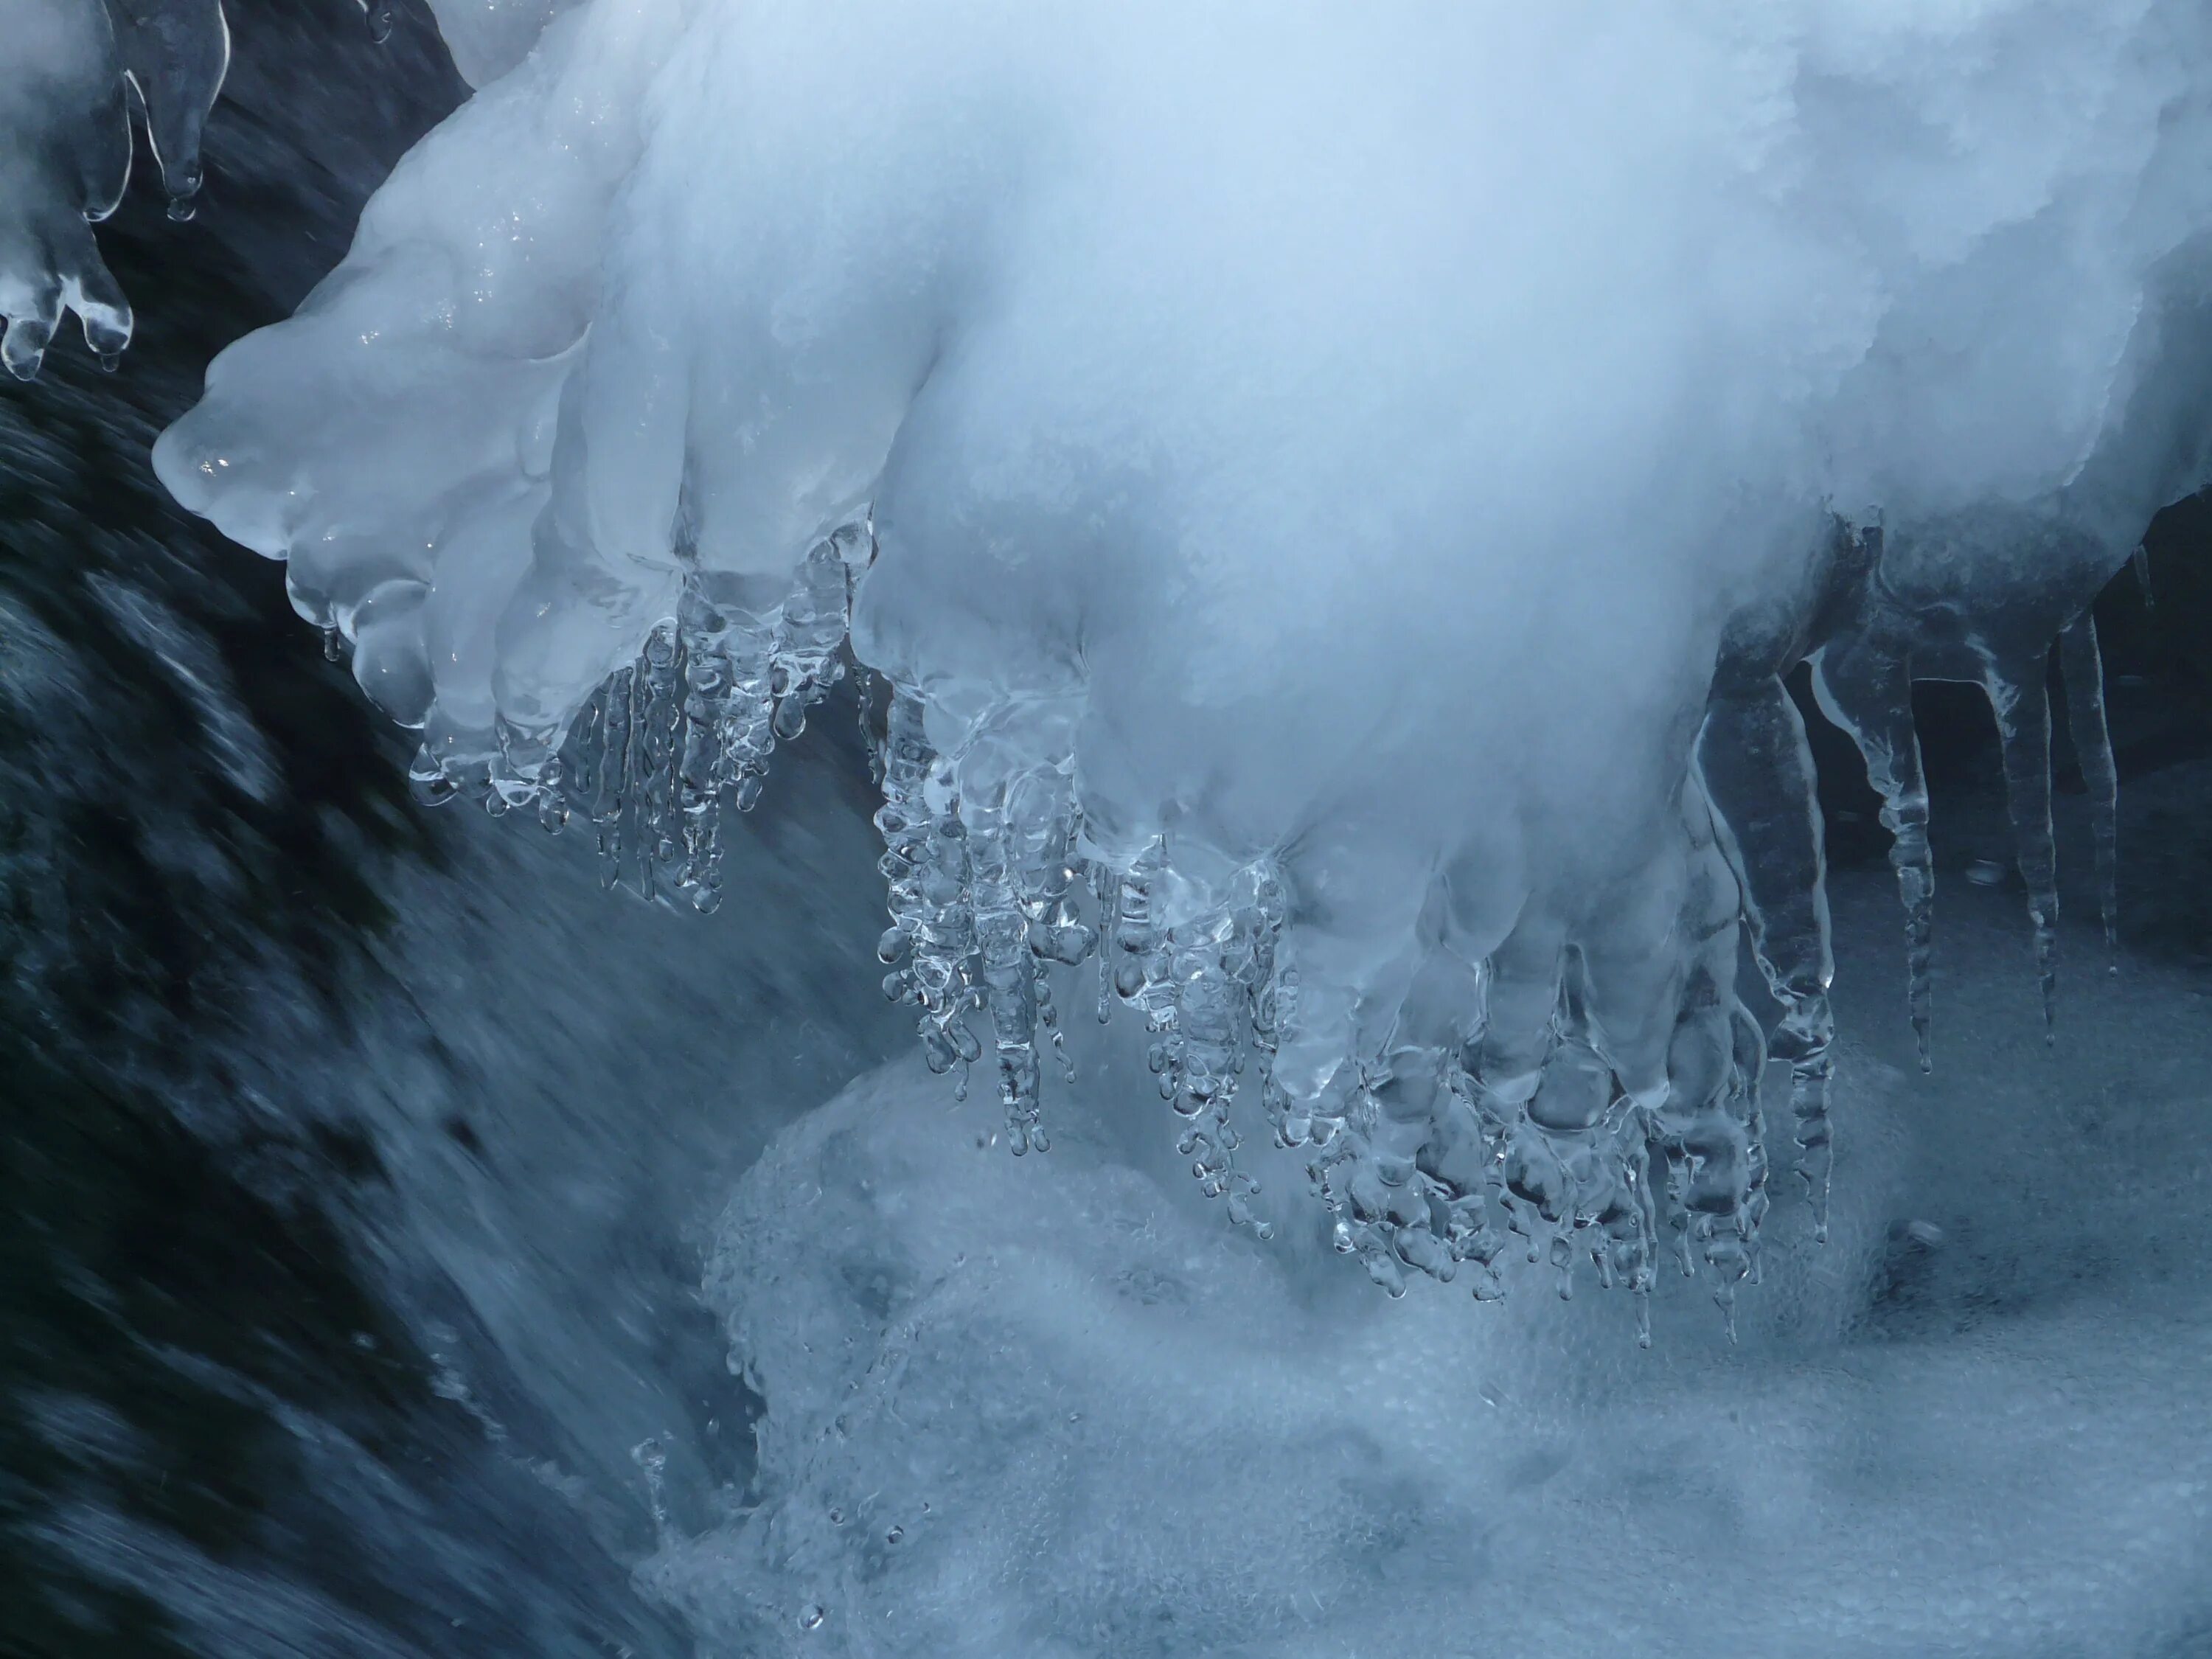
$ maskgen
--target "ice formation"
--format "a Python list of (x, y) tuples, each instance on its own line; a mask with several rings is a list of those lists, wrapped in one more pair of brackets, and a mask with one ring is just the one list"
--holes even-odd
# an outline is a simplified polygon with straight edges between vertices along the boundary
[(89, 226), (115, 211), (127, 180), (132, 146), (119, 34), (142, 38), (125, 17), (73, 0), (13, 0), (3, 21), (12, 63), (0, 78), (0, 362), (21, 380), (35, 375), (65, 307), (78, 312), (90, 348), (107, 362), (127, 345), (132, 322), (128, 302), (100, 258)]
[[(202, 183), (201, 139), (230, 64), (230, 36), (222, 0), (8, 0), (0, 19), (12, 62), (0, 75), (0, 362), (19, 379), (34, 378), (65, 308), (79, 314), (88, 344), (108, 368), (128, 343), (133, 323), (130, 304), (101, 259), (88, 226), (107, 218), (119, 204), (132, 166), (133, 115), (159, 171), (172, 219), (191, 220)], [(432, 9), (459, 72), (474, 85), (508, 71), (566, 0), (433, 0)], [(392, 24), (389, 0), (359, 0), (373, 40), (384, 40)]]
[[(2180, 0), (1504, 7), (1214, 4), (903, 6), (887, 0), (544, 0), (439, 10), (480, 92), (404, 160), (365, 213), (349, 256), (290, 320), (232, 346), (155, 458), (178, 498), (289, 569), (291, 594), (386, 713), (420, 732), (422, 790), (594, 825), (610, 878), (712, 909), (724, 815), (757, 799), (775, 745), (854, 664), (882, 772), (886, 993), (910, 1006), (931, 1067), (992, 1080), (1016, 1152), (1050, 1139), (1044, 1065), (1095, 955), (1101, 1008), (1135, 1011), (1189, 1167), (1233, 1219), (1264, 1231), (1269, 1207), (1236, 1154), (1253, 1127), (1306, 1153), (1338, 1247), (1395, 1294), (1418, 1273), (1498, 1295), (1508, 1250), (1645, 1293), (1662, 1259), (1709, 1276), (1724, 1304), (1759, 1265), (1765, 1061), (1787, 1062), (1796, 1164), (1823, 1216), (1831, 1158), (1831, 951), (1809, 754), (1783, 678), (1805, 660), (1883, 797), (1907, 919), (1908, 1012), (1927, 1053), (1934, 886), (1909, 687), (1916, 677), (1978, 682), (1996, 710), (2046, 995), (2056, 971), (2045, 658), (2060, 641), (2075, 739), (2095, 794), (2109, 933), (2113, 787), (2090, 601), (2160, 507), (2209, 481), (2203, 289), (2212, 215), (2212, 21)], [(1771, 1038), (1735, 991), (1743, 925), (1780, 1008)]]
[[(985, 1103), (953, 1111), (906, 1067), (872, 1075), (783, 1133), (739, 1184), (713, 1252), (707, 1285), (747, 1380), (763, 1397), (756, 1486), (665, 1545), (638, 1576), (714, 1651), (805, 1656), (1201, 1654), (1292, 1656), (1468, 1651), (1474, 1630), (1505, 1651), (1693, 1656), (1715, 1650), (1717, 1615), (1771, 1659), (2190, 1651), (2199, 1644), (2212, 1449), (2195, 1429), (2204, 1293), (2175, 1263), (2202, 1259), (2205, 1030), (2188, 976), (2138, 961), (2125, 984), (2080, 988), (2086, 1033), (2045, 1056), (2010, 898), (1978, 892), (1948, 909), (1943, 946), (1957, 981), (1937, 1076), (1915, 1077), (1902, 1021), (1842, 1043), (1835, 1093), (1854, 1130), (1829, 1244), (1777, 1227), (1765, 1260), (1771, 1291), (1744, 1299), (1734, 1346), (1698, 1306), (1657, 1298), (1655, 1354), (1626, 1346), (1618, 1304), (1510, 1303), (1475, 1320), (1432, 1285), (1384, 1308), (1313, 1271), (1299, 1232), (1255, 1249), (1117, 1139), (1114, 1087), (1141, 1059), (1089, 1049), (1054, 1153), (1018, 1165), (976, 1148)], [(1887, 955), (1893, 908), (1881, 876), (1838, 882), (1839, 955), (1858, 965)], [(1862, 974), (1839, 989), (1856, 1033), (1883, 996)]]

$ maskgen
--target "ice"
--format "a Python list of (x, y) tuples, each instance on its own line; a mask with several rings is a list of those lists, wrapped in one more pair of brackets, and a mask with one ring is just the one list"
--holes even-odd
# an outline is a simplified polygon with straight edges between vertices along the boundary
[(168, 213), (173, 219), (189, 220), (202, 179), (200, 147), (204, 125), (222, 87), (230, 58), (229, 33), (221, 0), (107, 0), (123, 64), (143, 117), (150, 148), (170, 199)]
[[(2125, 992), (2102, 979), (2084, 989), (2100, 1036), (2043, 1055), (2035, 989), (2004, 965), (2017, 953), (2004, 895), (1968, 895), (1953, 908), (1958, 1067), (1911, 1076), (1911, 1044), (1839, 1045), (1835, 1101), (1860, 1126), (1840, 1166), (1830, 1244), (1812, 1245), (1801, 1200), (1765, 1249), (1765, 1290), (1741, 1298), (1741, 1341), (1661, 1303), (1650, 1352), (1624, 1340), (1628, 1310), (1607, 1299), (1480, 1309), (1419, 1285), (1395, 1304), (1346, 1294), (1304, 1226), (1267, 1246), (1211, 1222), (1133, 1120), (1135, 1052), (1091, 1053), (1049, 1159), (1014, 1163), (981, 1146), (992, 1112), (981, 1102), (952, 1113), (916, 1066), (866, 1079), (781, 1136), (743, 1180), (723, 1221), (708, 1285), (745, 1378), (764, 1395), (759, 1478), (726, 1517), (665, 1546), (638, 1574), (641, 1588), (683, 1612), (708, 1650), (793, 1655), (1234, 1653), (1254, 1658), (1466, 1649), (1690, 1656), (1740, 1638), (1780, 1659), (1904, 1654), (2185, 1653), (2202, 1626), (2202, 1556), (2212, 1469), (2190, 1424), (2203, 1349), (2195, 1270), (2209, 1242), (2200, 1206), (2164, 1205), (2202, 1183), (2203, 1039), (2188, 979), (2138, 963)], [(1854, 965), (1887, 954), (1887, 896), (1864, 875), (1838, 899)], [(2145, 1251), (2136, 1194), (2161, 1194), (2156, 1251)], [(1880, 991), (1860, 976), (1845, 1027), (1863, 1026)]]
[(19, 380), (34, 378), (65, 308), (79, 314), (88, 345), (109, 368), (128, 344), (133, 325), (131, 306), (101, 259), (90, 226), (110, 216), (119, 204), (131, 171), (133, 112), (143, 126), (175, 220), (191, 219), (203, 177), (200, 149), (204, 128), (228, 70), (231, 45), (222, 0), (9, 0), (0, 22), (9, 41), (10, 62), (0, 73), (0, 360)]
[(0, 360), (18, 380), (35, 377), (65, 307), (79, 313), (88, 347), (106, 362), (127, 346), (132, 325), (130, 305), (99, 255), (90, 225), (110, 216), (119, 204), (129, 174), (132, 143), (115, 29), (105, 8), (71, 0), (11, 0), (3, 21), (11, 62), (0, 75)]
[(422, 791), (594, 826), (610, 881), (712, 910), (723, 830), (849, 663), (881, 679), (887, 988), (957, 1090), (982, 1066), (1017, 1152), (1054, 1141), (1047, 1068), (1073, 964), (1096, 952), (1102, 1002), (1145, 1026), (1181, 1157), (1232, 1220), (1269, 1225), (1239, 1146), (1297, 1146), (1337, 1246), (1394, 1293), (1426, 1276), (1494, 1293), (1507, 1246), (1643, 1294), (1670, 1253), (1728, 1301), (1759, 1264), (1765, 1033), (1734, 990), (1741, 924), (1774, 994), (1800, 1170), (1820, 1225), (1835, 1146), (1831, 943), (1808, 751), (1784, 679), (1802, 661), (1881, 793), (1907, 923), (1906, 1016), (1931, 1063), (1935, 882), (1910, 687), (1932, 677), (1982, 684), (1998, 716), (2046, 1007), (2058, 989), (2045, 662), (2062, 640), (2075, 740), (2097, 796), (2106, 892), (2115, 842), (2087, 607), (2160, 507), (2212, 479), (2205, 289), (2212, 216), (2212, 22), (2182, 0), (1985, 0), (1942, 9), (1803, 0), (1774, 7), (1314, 8), (1291, 30), (1260, 0), (1029, 10), (986, 0), (592, 0), (437, 9), (477, 95), (394, 171), (343, 264), (290, 320), (233, 345), (155, 458), (178, 498), (270, 557), (381, 708), (420, 733)]
[(2089, 794), (2101, 924), (2107, 951), (2117, 972), (2118, 783), (2116, 763), (2106, 715), (2103, 666), (2094, 615), (2086, 610), (2061, 632), (2058, 642), (2068, 707), (2069, 730)]
[[(431, 0), (431, 9), (458, 70), (471, 85), (481, 87), (507, 73), (526, 56), (552, 18), (572, 5), (574, 0)], [(380, 29), (389, 30), (390, 15), (386, 0), (362, 0), (373, 22), (380, 16)]]

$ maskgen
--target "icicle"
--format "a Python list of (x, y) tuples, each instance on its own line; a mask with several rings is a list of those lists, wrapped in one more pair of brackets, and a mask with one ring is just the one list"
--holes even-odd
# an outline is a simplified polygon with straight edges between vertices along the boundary
[(1782, 681), (1768, 678), (1724, 696), (1717, 690), (1700, 740), (1698, 766), (1740, 882), (1754, 954), (1784, 1015), (1775, 1036), (1774, 1054), (1792, 1067), (1792, 1110), (1801, 1155), (1797, 1164), (1813, 1205), (1816, 1239), (1826, 1239), (1832, 1153), (1829, 1110), (1834, 1027), (1828, 993), (1833, 970), (1822, 841), (1812, 756), (1796, 708)]
[(1506, 1242), (1492, 1220), (1490, 1200), (1494, 1191), (1502, 1192), (1500, 1158), (1503, 1155), (1501, 1125), (1486, 1121), (1475, 1105), (1473, 1079), (1455, 1066), (1448, 1073), (1449, 1091), (1432, 1120), (1431, 1133), (1419, 1152), (1419, 1167), (1439, 1211), (1443, 1241), (1455, 1261), (1473, 1263), (1472, 1286), (1475, 1300), (1493, 1301), (1503, 1298), (1505, 1288), (1495, 1264)]
[(611, 676), (602, 689), (593, 731), (588, 735), (597, 759), (591, 774), (596, 786), (585, 799), (585, 811), (595, 827), (602, 886), (611, 890), (620, 882), (623, 852), (622, 815), (628, 781), (634, 669), (623, 668)]
[(918, 1006), (917, 1027), (930, 1070), (942, 1075), (959, 1066), (963, 1087), (968, 1066), (981, 1056), (981, 1047), (963, 1018), (978, 1000), (969, 968), (977, 945), (969, 838), (946, 769), (926, 741), (921, 702), (913, 694), (894, 685), (890, 715), (884, 805), (875, 816), (887, 848), (880, 866), (887, 879), (893, 927), (878, 946), (879, 957), (899, 964), (883, 981), (888, 997)]
[(983, 1005), (990, 1017), (1010, 1146), (1017, 1155), (1048, 1145), (1040, 1125), (1040, 1078), (1035, 1044), (1038, 1021), (1035, 960), (1030, 947), (1030, 928), (1017, 892), (1005, 805), (1003, 801), (970, 802), (966, 809), (969, 893)]
[(850, 616), (851, 585), (847, 560), (836, 538), (819, 543), (802, 564), (792, 593), (784, 605), (773, 658), (774, 733), (776, 738), (789, 741), (802, 732), (807, 709), (834, 685), (843, 670), (836, 653), (847, 637)]
[(556, 789), (597, 828), (604, 885), (613, 888), (634, 872), (640, 893), (681, 895), (703, 914), (719, 908), (723, 811), (749, 809), (757, 799), (773, 744), (769, 684), (777, 618), (714, 605), (696, 586), (684, 592), (677, 616), (652, 629), (635, 661), (611, 676), (575, 714), (555, 761), (518, 760), (507, 768), (500, 786), (510, 805), (534, 795), (550, 826), (562, 816), (544, 807), (544, 792)]
[(920, 1000), (910, 960), (920, 920), (917, 872), (929, 823), (921, 790), (933, 757), (925, 738), (920, 701), (893, 684), (887, 719), (884, 802), (874, 820), (885, 842), (887, 849), (878, 866), (889, 884), (887, 902), (894, 925), (878, 946), (878, 956), (895, 970), (884, 980), (886, 994), (897, 1001)]
[(1161, 1091), (1186, 1125), (1177, 1142), (1207, 1197), (1224, 1197), (1232, 1224), (1255, 1226), (1263, 1237), (1273, 1230), (1257, 1222), (1249, 1205), (1258, 1184), (1234, 1164), (1240, 1140), (1231, 1111), (1244, 1060), (1241, 1049), (1248, 1031), (1249, 1000), (1238, 975), (1249, 973), (1258, 915), (1253, 907), (1243, 906), (1176, 929), (1171, 936), (1168, 1000), (1155, 1018), (1161, 1034)]
[(875, 690), (878, 677), (863, 665), (856, 665), (854, 672), (856, 716), (868, 763), (871, 783), (880, 788), (884, 781), (885, 755), (884, 740), (877, 732), (874, 715)]
[(2130, 561), (2146, 611), (2154, 608), (2155, 605), (2149, 559), (2147, 546), (2140, 544), (2133, 550)]
[(1100, 861), (1091, 866), (1091, 889), (1097, 906), (1100, 935), (1097, 952), (1097, 1020), (1103, 1026), (1110, 1023), (1115, 997), (1114, 957), (1106, 937), (1118, 908), (1121, 876), (1109, 865)]
[(1079, 872), (1073, 851), (1078, 830), (1071, 776), (1066, 768), (1027, 772), (1007, 786), (1006, 814), (1014, 885), (1024, 924), (1036, 1025), (1048, 1035), (1060, 1074), (1066, 1082), (1074, 1083), (1077, 1075), (1061, 1030), (1050, 980), (1051, 966), (1079, 964), (1098, 946), (1099, 933), (1084, 922), (1071, 894)]
[(773, 727), (773, 670), (775, 618), (734, 615), (721, 645), (726, 659), (728, 696), (716, 731), (719, 747), (718, 793), (725, 793), (739, 812), (749, 812), (758, 803), (775, 738)]
[(641, 890), (650, 896), (657, 890), (663, 876), (677, 861), (684, 834), (681, 805), (680, 762), (684, 726), (684, 641), (673, 623), (659, 626), (649, 635), (640, 659), (635, 684), (644, 694), (631, 752)]
[(942, 1073), (957, 1062), (964, 1067), (981, 1057), (981, 1046), (963, 1018), (975, 1000), (968, 969), (976, 943), (969, 878), (971, 869), (967, 835), (955, 798), (939, 806), (923, 838), (914, 885), (915, 897), (911, 970), (922, 1012), (919, 1023), (931, 1069)]
[(106, 0), (125, 67), (140, 102), (148, 134), (168, 198), (167, 216), (180, 222), (194, 216), (193, 201), (202, 184), (201, 143), (207, 118), (226, 76), (230, 54), (229, 33), (220, 0)]
[(2042, 997), (2047, 1042), (2055, 1040), (2055, 988), (2057, 908), (2055, 849), (2051, 818), (2051, 725), (2046, 683), (2048, 647), (2008, 660), (1990, 658), (1983, 683), (1996, 719), (2002, 740), (2008, 808), (2014, 833), (2019, 868), (2027, 885)]
[(725, 787), (722, 733), (731, 717), (733, 692), (731, 660), (716, 639), (703, 602), (695, 594), (686, 594), (678, 631), (691, 642), (683, 665), (681, 746), (677, 757), (677, 809), (681, 817), (682, 860), (677, 884), (701, 912), (710, 912), (720, 904), (720, 806)]
[(2105, 705), (2101, 656), (2094, 616), (2086, 611), (2060, 635), (2061, 665), (2068, 704), (2069, 730), (2088, 793), (2102, 925), (2111, 971), (2118, 973), (2117, 910), (2118, 777)]
[(1765, 1161), (1756, 1134), (1756, 1082), (1739, 1063), (1740, 1024), (1734, 1019), (1733, 1000), (1706, 965), (1692, 974), (1668, 1055), (1668, 1097), (1654, 1120), (1668, 1170), (1668, 1206), (1686, 1272), (1698, 1258), (1719, 1277), (1714, 1293), (1733, 1330), (1736, 1285), (1754, 1271), (1759, 1221), (1765, 1207)]
[(1882, 799), (1881, 821), (1893, 838), (1891, 854), (1906, 914), (1909, 1013), (1923, 1071), (1931, 1070), (1933, 861), (1928, 835), (1929, 801), (1912, 710), (1910, 659), (1903, 641), (1888, 635), (1869, 634), (1830, 642), (1813, 658), (1814, 690), (1826, 714), (1853, 737), (1864, 760), (1870, 783)]
[(413, 796), (424, 805), (437, 806), (450, 803), (459, 793), (459, 786), (426, 743), (419, 747), (410, 767), (409, 778)]

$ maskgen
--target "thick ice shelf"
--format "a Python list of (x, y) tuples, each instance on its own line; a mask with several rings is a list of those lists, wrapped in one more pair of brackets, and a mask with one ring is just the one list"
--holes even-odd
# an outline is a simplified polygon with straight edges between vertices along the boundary
[(1265, 5), (1098, 7), (1014, 17), (995, 4), (589, 0), (572, 7), (441, 7), (479, 94), (405, 160), (368, 210), (349, 257), (290, 321), (234, 345), (155, 457), (178, 498), (289, 568), (292, 597), (384, 709), (420, 733), (422, 791), (593, 826), (609, 880), (711, 910), (723, 838), (827, 688), (852, 675), (879, 760), (890, 923), (878, 948), (932, 1067), (994, 1090), (1016, 1151), (1044, 1147), (1074, 964), (1097, 957), (1100, 1007), (1143, 1022), (1182, 1157), (1235, 1221), (1270, 1224), (1239, 1151), (1255, 1133), (1301, 1150), (1338, 1245), (1394, 1293), (1423, 1273), (1496, 1294), (1515, 1254), (1644, 1293), (1667, 1258), (1705, 1275), (1724, 1305), (1759, 1267), (1769, 1041), (1734, 988), (1743, 926), (1775, 994), (1796, 1166), (1821, 1214), (1830, 1185), (1832, 964), (1809, 755), (1782, 679), (1805, 660), (1883, 798), (1907, 920), (1907, 1017), (1932, 1058), (1933, 875), (1909, 687), (1917, 677), (1979, 683), (1997, 714), (2047, 1007), (2057, 988), (2045, 661), (2057, 641), (2109, 894), (2116, 837), (2091, 601), (2160, 507), (2207, 483), (2212, 42), (2202, 9), (2170, 0), (2006, 0), (1942, 15), (1809, 0), (1746, 16), (1688, 4), (1504, 15), (1453, 5), (1322, 8), (1286, 33)]

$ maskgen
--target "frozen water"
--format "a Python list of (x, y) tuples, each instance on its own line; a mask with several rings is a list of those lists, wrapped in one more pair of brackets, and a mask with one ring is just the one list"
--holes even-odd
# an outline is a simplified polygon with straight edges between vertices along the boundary
[(190, 219), (202, 181), (202, 131), (229, 66), (230, 37), (220, 0), (9, 0), (0, 18), (11, 56), (0, 77), (0, 360), (19, 380), (34, 377), (65, 309), (78, 313), (88, 344), (107, 368), (128, 344), (133, 323), (130, 305), (101, 259), (89, 227), (117, 210), (131, 173), (134, 111), (166, 189), (172, 218)]
[(2204, 285), (2212, 214), (2212, 22), (2183, 0), (1983, 0), (1940, 9), (1882, 4), (1315, 8), (1291, 31), (1267, 4), (918, 8), (877, 0), (591, 0), (569, 7), (453, 3), (438, 14), (479, 93), (393, 172), (342, 265), (289, 321), (232, 346), (155, 458), (177, 498), (288, 568), (295, 605), (343, 643), (368, 694), (421, 738), (422, 791), (594, 826), (609, 880), (714, 908), (724, 817), (757, 800), (770, 754), (852, 659), (882, 676), (886, 993), (911, 1007), (932, 1069), (989, 1077), (1015, 1151), (1053, 1139), (1040, 1046), (1060, 1036), (1054, 966), (1098, 953), (1103, 1001), (1137, 1015), (1197, 1186), (1255, 1228), (1249, 1130), (1298, 1149), (1339, 1247), (1393, 1293), (1421, 1274), (1493, 1293), (1506, 1243), (1640, 1293), (1671, 1249), (1730, 1298), (1759, 1267), (1765, 1035), (1734, 991), (1740, 920), (1778, 1000), (1798, 1168), (1820, 1221), (1833, 1160), (1832, 957), (1809, 759), (1782, 678), (1805, 659), (1883, 797), (1907, 919), (1909, 1021), (1932, 1059), (1934, 890), (1910, 688), (1916, 677), (1979, 683), (1997, 713), (2046, 1009), (2057, 985), (2045, 658), (2063, 635), (2070, 714), (2115, 855), (2089, 602), (2160, 507), (2208, 479)]
[[(1471, 1309), (1431, 1289), (1393, 1305), (1343, 1295), (1304, 1227), (1267, 1249), (1205, 1221), (1127, 1118), (1133, 1053), (1097, 1056), (1043, 1164), (990, 1155), (988, 1106), (953, 1112), (910, 1068), (865, 1080), (781, 1136), (744, 1180), (725, 1219), (708, 1284), (746, 1376), (764, 1395), (759, 1483), (732, 1519), (661, 1550), (638, 1582), (686, 1613), (709, 1650), (821, 1655), (1334, 1654), (1463, 1649), (1691, 1656), (1741, 1641), (1781, 1659), (1886, 1655), (2180, 1654), (2202, 1626), (2202, 1552), (2212, 1529), (2212, 1464), (2192, 1424), (2203, 1332), (2204, 1027), (2191, 981), (2136, 964), (2129, 990), (2085, 988), (2099, 1035), (2045, 1058), (2036, 998), (2000, 895), (1961, 900), (1949, 931), (1961, 1081), (1913, 1074), (1910, 1042), (1842, 1045), (1835, 1098), (1858, 1127), (1840, 1163), (1831, 1243), (1814, 1249), (1802, 1201), (1787, 1198), (1737, 1345), (1662, 1304), (1660, 1343), (1639, 1352), (1618, 1303)], [(1862, 874), (1838, 902), (1856, 962), (1886, 954), (1882, 894)]]
[(66, 307), (79, 313), (90, 348), (106, 360), (127, 345), (132, 322), (128, 301), (100, 259), (89, 225), (113, 213), (127, 181), (132, 143), (116, 33), (106, 9), (70, 0), (10, 0), (3, 20), (11, 62), (0, 75), (0, 362), (19, 379), (33, 377)]
[[(430, 0), (431, 8), (458, 70), (471, 85), (481, 87), (512, 69), (526, 55), (552, 17), (574, 3), (575, 0)], [(374, 15), (384, 0), (363, 0)]]

